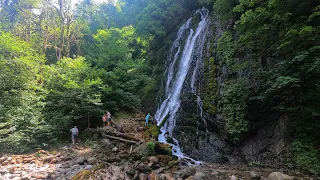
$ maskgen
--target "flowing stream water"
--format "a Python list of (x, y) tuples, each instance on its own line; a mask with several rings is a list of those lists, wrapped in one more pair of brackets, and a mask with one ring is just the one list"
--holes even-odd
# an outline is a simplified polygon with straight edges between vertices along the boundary
[[(203, 9), (196, 11), (201, 15), (201, 19), (195, 31), (191, 27), (192, 18), (188, 19), (186, 23), (181, 26), (179, 30), (176, 38), (170, 50), (168, 58), (169, 65), (167, 68), (167, 73), (166, 92), (164, 100), (156, 112), (155, 117), (158, 126), (162, 125), (158, 139), (159, 142), (170, 144), (172, 147), (172, 153), (180, 159), (184, 159), (188, 164), (200, 164), (201, 162), (193, 159), (184, 154), (180, 148), (178, 140), (172, 137), (174, 128), (176, 124), (177, 113), (180, 107), (181, 101), (180, 97), (183, 90), (183, 86), (189, 71), (191, 75), (191, 82), (190, 84), (192, 92), (196, 94), (196, 90), (195, 86), (196, 78), (199, 68), (202, 64), (202, 53), (205, 42), (205, 29), (207, 24), (207, 20), (209, 12), (207, 9), (203, 8)], [(201, 110), (200, 117), (205, 121), (202, 115), (202, 103), (200, 97), (197, 96), (198, 105)], [(167, 142), (168, 135), (172, 139), (172, 143)], [(190, 67), (193, 61), (196, 63), (193, 69)], [(181, 51), (182, 47), (184, 51)]]

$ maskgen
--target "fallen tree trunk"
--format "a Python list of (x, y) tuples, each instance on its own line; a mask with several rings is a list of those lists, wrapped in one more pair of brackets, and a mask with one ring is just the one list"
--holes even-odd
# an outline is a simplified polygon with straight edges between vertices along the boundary
[(103, 136), (108, 137), (108, 138), (117, 140), (130, 144), (139, 144), (139, 142), (125, 139), (118, 137), (112, 136), (105, 134), (103, 134)]
[(92, 133), (98, 133), (103, 135), (103, 133), (107, 134), (108, 135), (119, 137), (121, 137), (121, 138), (133, 141), (139, 142), (140, 140), (135, 138), (135, 137), (129, 135), (124, 133), (117, 132), (103, 128), (99, 128), (93, 129), (94, 128), (89, 128), (85, 130)]

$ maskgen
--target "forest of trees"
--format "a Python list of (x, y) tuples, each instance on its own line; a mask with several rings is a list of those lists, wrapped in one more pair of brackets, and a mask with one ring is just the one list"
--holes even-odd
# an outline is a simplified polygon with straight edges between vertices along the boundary
[[(293, 149), (296, 154), (295, 163), (301, 166), (316, 165), (320, 169), (319, 151), (315, 147), (320, 138), (320, 55), (320, 6), (318, 0), (197, 0), (124, 0), (120, 0), (97, 4), (92, 0), (81, 0), (78, 4), (73, 6), (70, 0), (0, 0), (0, 152), (24, 152), (56, 143), (67, 137), (68, 131), (73, 124), (83, 129), (91, 125), (98, 126), (103, 111), (108, 110), (113, 114), (123, 111), (133, 112), (153, 109), (164, 69), (165, 51), (171, 44), (174, 35), (178, 28), (194, 11), (203, 6), (218, 14), (222, 24), (224, 32), (218, 43), (217, 53), (221, 61), (214, 62), (216, 66), (224, 66), (228, 68), (227, 80), (224, 86), (226, 92), (223, 100), (224, 114), (229, 141), (235, 144), (240, 143), (248, 131), (247, 112), (249, 104), (263, 101), (263, 107), (269, 110), (290, 114), (293, 127)], [(212, 104), (207, 106), (206, 112), (215, 113)], [(216, 77), (209, 77), (213, 82)]]
[(152, 100), (149, 96), (156, 94), (156, 79), (152, 75), (155, 67), (150, 66), (153, 62), (147, 60), (152, 48), (158, 47), (159, 42), (167, 35), (173, 32), (188, 10), (193, 9), (195, 4), (190, 1), (160, 0), (123, 0), (115, 2), (96, 3), (90, 0), (82, 0), (75, 5), (69, 0), (0, 0), (0, 7), (0, 97), (0, 151), (22, 152), (56, 143), (58, 139), (67, 138), (68, 129), (74, 125), (78, 125), (81, 129), (91, 126), (99, 126), (102, 113), (107, 109), (114, 115), (121, 111), (137, 112), (144, 107), (150, 107)]

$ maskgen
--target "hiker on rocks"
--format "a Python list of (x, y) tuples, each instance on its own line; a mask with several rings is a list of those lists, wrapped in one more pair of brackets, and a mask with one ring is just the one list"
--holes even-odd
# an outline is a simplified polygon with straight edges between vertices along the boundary
[(111, 113), (108, 111), (106, 111), (102, 118), (103, 124), (104, 122), (104, 127), (111, 126)]
[(77, 130), (77, 126), (74, 126), (74, 128), (70, 129), (72, 136), (72, 141), (74, 145), (75, 143), (75, 142), (79, 133), (78, 128)]
[(150, 113), (149, 112), (145, 118), (145, 126), (148, 126), (148, 122), (150, 117)]

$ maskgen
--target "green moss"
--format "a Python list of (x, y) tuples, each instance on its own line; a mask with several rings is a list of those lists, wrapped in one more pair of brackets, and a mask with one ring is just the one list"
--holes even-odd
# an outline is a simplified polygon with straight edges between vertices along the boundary
[(215, 114), (216, 112), (216, 108), (213, 103), (216, 99), (218, 90), (217, 86), (216, 77), (216, 69), (214, 57), (210, 57), (206, 62), (207, 67), (209, 67), (209, 69), (205, 74), (205, 79), (207, 79), (207, 84), (204, 88), (203, 106), (205, 110), (211, 114)]
[(158, 154), (166, 155), (170, 155), (171, 157), (172, 153), (172, 147), (170, 145), (157, 142), (155, 145), (155, 152)]
[(151, 141), (147, 143), (147, 150), (146, 148), (148, 155), (152, 155), (155, 154), (155, 145), (156, 147), (155, 142)]
[(71, 180), (78, 180), (89, 179), (92, 174), (93, 176), (95, 172), (100, 169), (104, 168), (105, 165), (103, 164), (99, 164), (101, 165), (95, 166), (93, 168), (86, 170), (84, 170), (78, 173), (71, 178)]
[(162, 126), (157, 127), (159, 126), (154, 125), (150, 125), (149, 127), (148, 125), (146, 132), (145, 130), (145, 134), (150, 135), (148, 136), (152, 136), (151, 137), (156, 139), (158, 136), (160, 132), (160, 127)]

